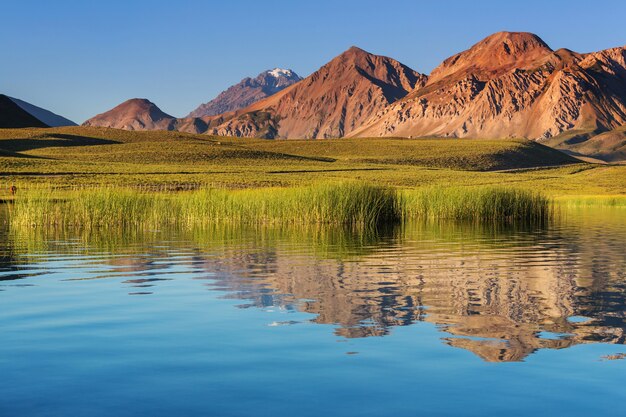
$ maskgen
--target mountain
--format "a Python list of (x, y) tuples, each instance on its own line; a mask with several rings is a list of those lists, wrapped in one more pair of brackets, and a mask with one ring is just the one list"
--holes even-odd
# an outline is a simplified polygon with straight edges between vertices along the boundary
[(9, 97), (5, 95), (0, 95), (0, 128), (12, 128), (35, 127), (47, 127), (47, 125), (20, 107)]
[(22, 100), (0, 94), (0, 128), (46, 127), (73, 126), (77, 126), (74, 122), (49, 111), (31, 104)]
[(50, 127), (77, 126), (76, 123), (66, 118), (56, 114), (48, 110), (39, 107), (19, 99), (10, 97), (10, 99), (14, 102), (20, 107), (45, 124)]
[(153, 103), (146, 99), (135, 98), (126, 101), (112, 109), (104, 113), (98, 115), (84, 122), (82, 126), (103, 127), (131, 130), (175, 130), (177, 119), (163, 112)]
[(285, 69), (275, 68), (276, 69), (266, 71), (253, 78), (245, 78), (240, 82), (230, 87), (221, 93), (214, 99), (200, 106), (187, 116), (191, 118), (197, 117), (214, 116), (223, 113), (239, 110), (272, 95), (303, 79), (293, 71), (289, 69)]
[[(516, 32), (500, 32), (486, 38), (465, 51), (448, 58), (432, 72), (424, 86), (417, 89), (387, 108), (381, 115), (377, 115), (350, 135), (355, 136), (427, 136), (492, 138), (499, 137), (517, 137), (544, 141), (549, 144), (551, 139), (571, 130), (599, 133), (612, 130), (626, 123), (626, 47), (615, 48), (595, 53), (581, 54), (564, 49), (554, 51), (535, 34)], [(561, 149), (567, 149), (567, 143), (561, 142)]]
[(385, 108), (391, 103), (405, 96), (417, 86), (421, 86), (427, 78), (393, 59), (372, 54), (356, 47), (351, 47), (305, 79), (267, 98), (257, 102), (241, 110), (206, 119), (209, 133), (221, 135), (262, 137), (269, 138), (320, 138), (341, 137), (351, 133)]

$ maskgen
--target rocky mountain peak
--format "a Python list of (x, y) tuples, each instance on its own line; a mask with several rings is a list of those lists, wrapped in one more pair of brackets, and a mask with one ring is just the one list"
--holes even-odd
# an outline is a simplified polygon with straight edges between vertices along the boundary
[(190, 113), (188, 117), (207, 117), (238, 110), (253, 104), (278, 92), (300, 81), (302, 78), (291, 69), (274, 68), (263, 72), (253, 78), (249, 77), (245, 78), (238, 83), (221, 92), (217, 97), (210, 101), (201, 105)]
[(533, 65), (539, 60), (554, 52), (539, 36), (526, 32), (499, 32), (485, 38), (467, 50), (452, 56), (435, 68), (431, 74), (429, 82), (433, 83), (451, 75), (473, 73), (490, 77), (510, 70), (514, 68), (525, 68)]
[(274, 68), (274, 69), (266, 71), (268, 74), (276, 78), (284, 77), (287, 78), (300, 78), (295, 72), (290, 69)]

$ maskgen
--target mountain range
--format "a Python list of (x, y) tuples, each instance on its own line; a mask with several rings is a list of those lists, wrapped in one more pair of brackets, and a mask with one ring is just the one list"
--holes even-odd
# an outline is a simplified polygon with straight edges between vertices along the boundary
[(209, 127), (208, 132), (219, 135), (263, 137), (268, 138), (336, 138), (350, 134), (392, 103), (402, 98), (426, 81), (426, 77), (395, 60), (387, 57), (374, 55), (356, 47), (352, 47), (335, 58), (308, 77), (274, 95), (259, 101), (239, 111), (223, 114), (207, 120)]
[(265, 71), (254, 78), (248, 77), (219, 94), (216, 98), (206, 103), (202, 104), (186, 117), (197, 117), (212, 116), (241, 109), (272, 95), (303, 79), (293, 71), (289, 69), (274, 68), (276, 69)]
[[(330, 138), (346, 136), (382, 110), (426, 82), (426, 77), (393, 59), (371, 54), (356, 47), (352, 47), (308, 77), (295, 83), (296, 74), (288, 70), (292, 77), (281, 84), (276, 93), (254, 101), (250, 105), (241, 107), (242, 101), (232, 99), (238, 97), (259, 97), (259, 85), (267, 80), (272, 71), (264, 72), (252, 82), (247, 79), (221, 93), (217, 98), (193, 111), (196, 117), (176, 118), (164, 113), (153, 103), (146, 99), (131, 99), (112, 109), (86, 121), (84, 125), (136, 130), (176, 130), (194, 133), (208, 133), (216, 135), (243, 136), (270, 138)], [(212, 116), (216, 107), (228, 104), (235, 110)]]
[(554, 50), (535, 34), (521, 32), (499, 32), (485, 38), (468, 49), (446, 59), (428, 75), (422, 74), (391, 58), (370, 53), (353, 46), (302, 80), (294, 71), (277, 68), (243, 80), (181, 118), (168, 115), (147, 99), (131, 99), (108, 111), (86, 121), (83, 125), (135, 130), (172, 130), (219, 135), (290, 139), (295, 138), (311, 139), (345, 137), (386, 137), (528, 138), (576, 155), (590, 156), (608, 161), (626, 160), (626, 46), (589, 53), (579, 53), (566, 49)]

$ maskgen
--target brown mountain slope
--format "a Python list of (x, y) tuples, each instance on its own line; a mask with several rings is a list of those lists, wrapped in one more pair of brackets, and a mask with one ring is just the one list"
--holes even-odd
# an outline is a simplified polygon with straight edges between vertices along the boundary
[(82, 126), (105, 127), (129, 130), (175, 130), (177, 119), (163, 112), (153, 103), (146, 99), (140, 99), (137, 98), (128, 100), (112, 109), (104, 113), (98, 115), (84, 122)]
[(433, 71), (425, 86), (416, 90), (403, 99), (393, 104), (380, 116), (372, 118), (364, 127), (353, 132), (351, 136), (434, 136), (457, 137), (518, 137), (542, 140), (553, 137), (566, 130), (575, 129), (606, 131), (626, 123), (626, 67), (624, 63), (625, 49), (619, 48), (583, 55), (564, 49), (553, 51), (535, 34), (502, 32), (488, 37), (468, 50), (449, 58)]
[(341, 137), (349, 134), (391, 103), (403, 97), (416, 87), (424, 84), (426, 77), (390, 58), (371, 54), (356, 47), (352, 47), (300, 82), (268, 98), (235, 113), (224, 115), (208, 120), (209, 133), (222, 135), (243, 136), (254, 136), (272, 138), (318, 138)]

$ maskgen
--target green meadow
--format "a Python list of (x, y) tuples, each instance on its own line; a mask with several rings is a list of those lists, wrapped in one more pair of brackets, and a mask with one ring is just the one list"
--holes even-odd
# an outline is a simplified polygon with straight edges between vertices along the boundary
[[(545, 146), (525, 140), (413, 139), (382, 138), (321, 140), (269, 140), (217, 137), (169, 132), (133, 132), (99, 128), (69, 127), (50, 129), (0, 129), (0, 198), (15, 201), (11, 208), (11, 220), (17, 224), (53, 224), (95, 226), (141, 222), (149, 227), (167, 224), (187, 226), (218, 222), (251, 223), (322, 223), (371, 225), (411, 218), (448, 218), (462, 220), (518, 219), (541, 221), (551, 215), (553, 201), (560, 205), (626, 205), (626, 166), (584, 163)], [(15, 197), (8, 192), (13, 184), (18, 190)]]

